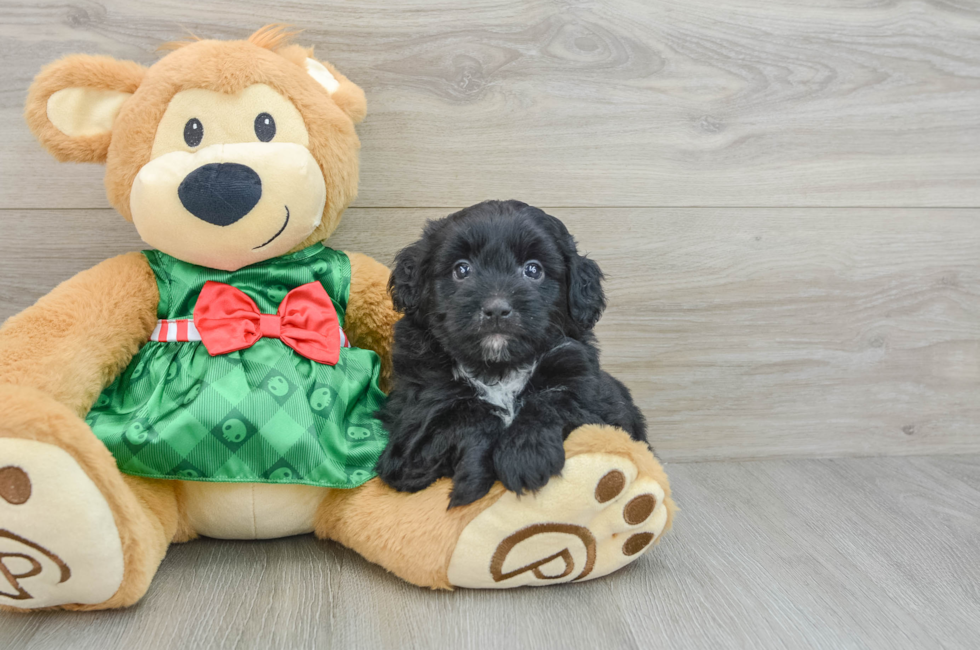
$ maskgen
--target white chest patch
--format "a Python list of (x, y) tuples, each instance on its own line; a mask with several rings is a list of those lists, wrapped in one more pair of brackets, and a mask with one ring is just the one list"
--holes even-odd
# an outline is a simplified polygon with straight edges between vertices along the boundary
[(487, 383), (477, 378), (464, 368), (457, 366), (454, 372), (455, 377), (464, 379), (475, 388), (479, 399), (496, 407), (495, 413), (504, 422), (505, 426), (510, 426), (517, 414), (519, 407), (516, 397), (522, 392), (534, 370), (536, 363), (512, 371), (496, 382)]

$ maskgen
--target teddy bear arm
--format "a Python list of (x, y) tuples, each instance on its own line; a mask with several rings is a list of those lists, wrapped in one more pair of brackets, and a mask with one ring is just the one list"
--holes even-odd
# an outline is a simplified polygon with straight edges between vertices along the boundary
[(353, 346), (374, 351), (380, 356), (382, 365), (381, 376), (381, 388), (386, 391), (389, 389), (392, 369), (391, 360), (391, 348), (394, 325), (401, 316), (394, 309), (387, 287), (390, 272), (384, 265), (365, 255), (358, 253), (347, 253), (351, 263), (351, 278), (350, 295), (345, 318), (345, 331)]
[(448, 508), (453, 482), (445, 478), (416, 493), (397, 492), (376, 478), (353, 490), (330, 490), (318, 511), (315, 529), (317, 536), (337, 541), (415, 585), (441, 589), (457, 587), (498, 588), (552, 584), (591, 579), (606, 575), (637, 559), (670, 529), (675, 509), (666, 473), (645, 443), (634, 441), (621, 429), (588, 424), (571, 433), (564, 443), (566, 463), (561, 476), (552, 478), (540, 491), (519, 496), (495, 483), (487, 495), (468, 505)]
[(154, 275), (145, 257), (135, 252), (109, 259), (63, 282), (32, 306), (7, 320), (0, 329), (0, 382), (38, 389), (82, 416), (88, 411), (100, 391), (122, 371), (149, 336), (155, 326), (159, 294)]

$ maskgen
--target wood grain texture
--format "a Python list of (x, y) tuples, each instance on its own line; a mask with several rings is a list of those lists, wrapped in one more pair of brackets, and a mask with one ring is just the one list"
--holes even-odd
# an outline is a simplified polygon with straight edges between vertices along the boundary
[(265, 542), (198, 541), (173, 547), (144, 601), (130, 610), (82, 615), (69, 613), (0, 614), (0, 646), (17, 650), (155, 648), (535, 648), (548, 649), (595, 648), (865, 648), (893, 650), (974, 647), (980, 632), (980, 565), (975, 561), (980, 553), (980, 457), (939, 457), (706, 463), (668, 466), (682, 511), (672, 532), (652, 553), (617, 574), (591, 582), (554, 588), (442, 593), (414, 588), (339, 546), (304, 537)]
[(980, 5), (962, 0), (899, 2), (832, 0), (617, 0), (613, 1), (483, 0), (431, 3), (378, 0), (261, 2), (254, 0), (132, 2), (122, 1), (4, 0), (0, 33), (4, 62), (0, 92), (0, 175), (6, 207), (106, 207), (98, 167), (57, 165), (35, 144), (20, 116), (27, 87), (41, 66), (61, 55), (76, 52), (101, 53), (153, 63), (157, 44), (194, 32), (204, 37), (241, 38), (265, 22), (286, 21), (307, 29), (302, 38), (366, 89), (370, 114), (361, 131), (364, 148), (360, 206), (450, 206), (515, 195), (541, 205), (584, 206), (980, 206)]
[(409, 586), (337, 545), (304, 538), (238, 543), (203, 540), (173, 548), (144, 602), (130, 610), (93, 614), (0, 615), (0, 648), (480, 648), (975, 648), (980, 637), (980, 455), (980, 419), (980, 5), (966, 0), (608, 0), (343, 1), (3, 0), (0, 4), (0, 321), (24, 308), (59, 282), (111, 255), (143, 247), (131, 226), (107, 208), (99, 165), (58, 165), (39, 148), (20, 117), (27, 87), (42, 65), (70, 52), (106, 54), (152, 64), (157, 44), (193, 32), (205, 37), (240, 38), (266, 22), (285, 21), (307, 29), (302, 37), (367, 91), (370, 115), (362, 126), (362, 193), (330, 245), (371, 255), (386, 263), (417, 235), (423, 222), (482, 199), (518, 197), (562, 217), (606, 273), (611, 307), (598, 327), (606, 368), (627, 382), (647, 415), (655, 447), (666, 460), (939, 454), (943, 456), (674, 464), (667, 466), (683, 513), (657, 551), (614, 576), (585, 584), (545, 590), (430, 592)]
[[(647, 415), (655, 448), (667, 460), (980, 452), (980, 209), (548, 209), (563, 220), (605, 272), (610, 307), (597, 328), (606, 368), (629, 385)], [(133, 228), (110, 210), (50, 211), (0, 211), (0, 229), (10, 237), (0, 241), (0, 319), (26, 307), (58, 282), (112, 254), (141, 248)], [(390, 264), (395, 252), (415, 239), (425, 221), (448, 213), (441, 209), (351, 209), (330, 245), (362, 252)], [(38, 234), (45, 244), (29, 244)]]

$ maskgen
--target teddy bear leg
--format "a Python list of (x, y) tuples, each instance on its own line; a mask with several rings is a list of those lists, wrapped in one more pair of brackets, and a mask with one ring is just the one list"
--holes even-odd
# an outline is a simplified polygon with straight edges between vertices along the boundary
[(666, 474), (647, 446), (632, 440), (620, 429), (589, 425), (574, 431), (565, 442), (566, 464), (561, 476), (557, 477), (536, 494), (519, 497), (496, 484), (486, 497), (468, 506), (447, 510), (451, 482), (445, 479), (416, 494), (397, 493), (376, 479), (355, 490), (332, 490), (321, 506), (315, 531), (319, 536), (336, 540), (414, 584), (436, 588), (506, 588), (527, 585), (544, 585), (603, 577), (637, 559), (669, 529), (675, 508)]
[(398, 492), (384, 484), (379, 478), (374, 478), (358, 488), (349, 490), (337, 489), (330, 490), (318, 509), (315, 521), (315, 534), (322, 539), (332, 539), (354, 550), (371, 562), (378, 564), (407, 581), (417, 585), (435, 588), (452, 589), (445, 573), (457, 541), (467, 524), (501, 496), (503, 489), (498, 482), (486, 497), (469, 505), (447, 510), (452, 482), (447, 479), (440, 480), (425, 490), (414, 494)]
[(18, 611), (52, 608), (79, 610), (106, 609), (131, 605), (141, 599), (178, 528), (177, 499), (174, 482), (150, 480), (121, 475), (111, 455), (76, 413), (37, 390), (2, 384), (0, 388), (0, 609)]

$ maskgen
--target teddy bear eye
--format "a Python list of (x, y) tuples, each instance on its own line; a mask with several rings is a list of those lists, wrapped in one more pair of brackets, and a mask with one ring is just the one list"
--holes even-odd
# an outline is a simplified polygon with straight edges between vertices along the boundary
[(186, 144), (190, 147), (195, 147), (199, 145), (203, 138), (203, 124), (196, 118), (191, 118), (185, 124), (183, 136)]
[(276, 133), (276, 125), (272, 116), (267, 113), (261, 113), (255, 118), (254, 127), (255, 133), (259, 140), (263, 142), (268, 142), (272, 140)]

